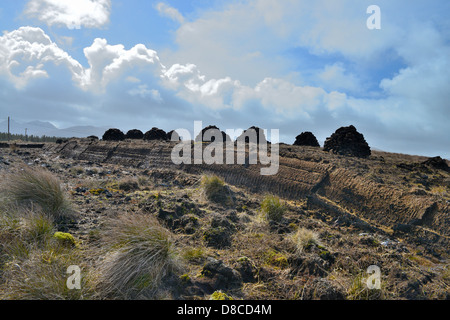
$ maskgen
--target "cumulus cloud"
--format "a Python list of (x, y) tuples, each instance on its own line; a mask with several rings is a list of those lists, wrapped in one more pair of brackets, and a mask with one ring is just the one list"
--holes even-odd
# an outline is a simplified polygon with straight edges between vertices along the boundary
[[(209, 121), (213, 124), (246, 128), (252, 124), (267, 128), (279, 127), (286, 142), (301, 131), (314, 131), (322, 140), (339, 126), (354, 124), (365, 134), (370, 144), (391, 146), (391, 150), (409, 152), (415, 147), (404, 143), (410, 135), (414, 137), (417, 149), (433, 151), (424, 137), (442, 136), (433, 145), (437, 153), (450, 143), (447, 120), (450, 115), (446, 104), (450, 99), (448, 88), (450, 60), (450, 49), (447, 36), (433, 24), (424, 24), (402, 31), (389, 24), (389, 19), (384, 19), (381, 33), (370, 33), (365, 26), (365, 7), (359, 4), (347, 12), (329, 2), (318, 1), (319, 5), (296, 1), (275, 2), (266, 0), (232, 2), (221, 11), (202, 12), (198, 20), (187, 22), (163, 3), (156, 7), (162, 15), (172, 13), (174, 19), (182, 24), (175, 34), (179, 51), (161, 55), (142, 44), (127, 48), (120, 44), (110, 44), (106, 39), (98, 38), (83, 50), (87, 63), (85, 67), (56, 45), (40, 28), (24, 27), (4, 34), (0, 39), (0, 72), (19, 89), (26, 90), (27, 85), (50, 80), (52, 74), (51, 65), (66, 68), (76, 88), (95, 96), (95, 108), (73, 102), (86, 118), (112, 117), (120, 113), (120, 121), (124, 121), (126, 113), (156, 115), (170, 125), (175, 121), (181, 125), (190, 119)], [(378, 83), (380, 94), (371, 98), (359, 98), (353, 94), (365, 90), (364, 81), (366, 75), (354, 72), (365, 69), (360, 66), (369, 63), (367, 57), (379, 56), (378, 62), (385, 58), (385, 51), (389, 51), (405, 64)], [(304, 49), (311, 57), (325, 57), (312, 67), (295, 60), (295, 55), (288, 57), (284, 55), (291, 47)], [(389, 6), (384, 2), (380, 5), (384, 13)], [(173, 109), (181, 116), (174, 120)], [(307, 67), (310, 74), (302, 73)]]
[(159, 75), (164, 67), (160, 62), (156, 51), (147, 48), (142, 44), (136, 45), (127, 51), (123, 45), (109, 45), (106, 39), (97, 38), (90, 47), (85, 48), (84, 52), (89, 64), (89, 68), (85, 70), (85, 77), (79, 83), (83, 88), (102, 92), (110, 82), (121, 77), (129, 71), (133, 69), (138, 69), (141, 71), (150, 70), (155, 75)]
[(52, 62), (57, 65), (64, 65), (69, 69), (73, 76), (74, 80), (80, 81), (83, 76), (83, 68), (79, 62), (74, 59), (66, 52), (58, 47), (42, 29), (31, 27), (22, 27), (18, 29), (10, 32), (6, 32), (0, 38), (0, 72), (4, 74), (15, 84), (16, 88), (23, 88), (31, 80), (48, 76), (45, 66), (47, 63)]
[(80, 29), (81, 27), (92, 28), (98, 28), (108, 24), (111, 8), (111, 0), (83, 0), (71, 1), (49, 0), (30, 0), (27, 4), (25, 10), (25, 15), (29, 17), (38, 19), (40, 21), (45, 23), (49, 26), (57, 25), (58, 26), (65, 26), (70, 29)]

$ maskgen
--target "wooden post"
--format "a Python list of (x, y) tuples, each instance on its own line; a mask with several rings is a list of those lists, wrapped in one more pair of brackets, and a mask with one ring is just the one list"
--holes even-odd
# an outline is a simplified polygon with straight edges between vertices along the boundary
[(10, 118), (8, 115), (8, 143), (10, 140)]

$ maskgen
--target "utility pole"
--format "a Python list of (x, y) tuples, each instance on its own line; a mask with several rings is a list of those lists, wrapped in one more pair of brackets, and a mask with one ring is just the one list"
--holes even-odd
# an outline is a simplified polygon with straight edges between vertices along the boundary
[(25, 136), (26, 142), (28, 142), (27, 129), (26, 127), (25, 129)]
[(10, 140), (10, 118), (8, 115), (8, 143)]

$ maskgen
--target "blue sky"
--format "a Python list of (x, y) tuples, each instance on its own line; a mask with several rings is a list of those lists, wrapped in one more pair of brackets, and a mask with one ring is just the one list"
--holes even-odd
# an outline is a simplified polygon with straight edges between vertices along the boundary
[[(193, 129), (193, 120), (201, 120), (206, 125), (214, 124), (223, 129), (247, 128), (254, 125), (267, 129), (280, 129), (281, 141), (291, 144), (302, 131), (312, 131), (321, 143), (339, 127), (354, 124), (371, 146), (393, 152), (450, 157), (450, 108), (450, 23), (447, 16), (450, 11), (450, 2), (446, 0), (425, 1), (305, 0), (192, 0), (145, 1), (141, 0), (85, 0), (69, 1), (47, 0), (3, 0), (0, 6), (0, 120), (10, 116), (18, 121), (47, 120), (61, 128), (77, 125), (90, 125), (147, 130), (155, 126), (168, 131), (177, 128)], [(381, 10), (381, 30), (369, 30), (366, 25), (368, 5), (377, 4)]]

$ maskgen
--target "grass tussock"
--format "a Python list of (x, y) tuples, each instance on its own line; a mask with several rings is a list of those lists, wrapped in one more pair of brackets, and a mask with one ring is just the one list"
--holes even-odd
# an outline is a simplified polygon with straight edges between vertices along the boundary
[(315, 246), (319, 245), (319, 238), (316, 232), (313, 231), (305, 228), (299, 228), (296, 232), (291, 235), (290, 239), (293, 243), (295, 246), (297, 252), (300, 253), (304, 252), (306, 250), (312, 246), (317, 245)]
[(70, 203), (68, 200), (59, 180), (47, 170), (40, 168), (26, 168), (16, 173), (11, 173), (5, 177), (1, 187), (2, 192), (7, 201), (11, 203), (16, 203), (22, 206), (32, 207), (37, 206), (45, 213), (51, 216), (56, 220), (63, 220), (67, 218), (73, 218), (74, 214)]
[(179, 262), (174, 243), (173, 235), (159, 223), (154, 216), (139, 214), (125, 214), (112, 219), (105, 226), (101, 233), (102, 259), (96, 269), (97, 276), (96, 287), (100, 295), (107, 298), (131, 299), (143, 297), (152, 298), (158, 291), (165, 276), (178, 269)]
[(204, 194), (208, 200), (217, 203), (226, 204), (231, 201), (231, 191), (228, 187), (223, 180), (216, 176), (203, 176), (201, 183), (203, 190)]
[(264, 219), (268, 221), (272, 221), (279, 222), (283, 217), (286, 211), (286, 207), (281, 201), (279, 197), (272, 195), (267, 195), (264, 199), (261, 204), (261, 211)]
[(67, 285), (67, 268), (71, 265), (83, 266), (81, 251), (62, 245), (54, 236), (56, 228), (53, 217), (40, 211), (26, 210), (22, 208), (1, 205), (0, 210), (0, 299), (29, 300), (59, 300), (80, 299), (87, 294), (87, 286), (83, 286), (82, 290), (70, 290)]

